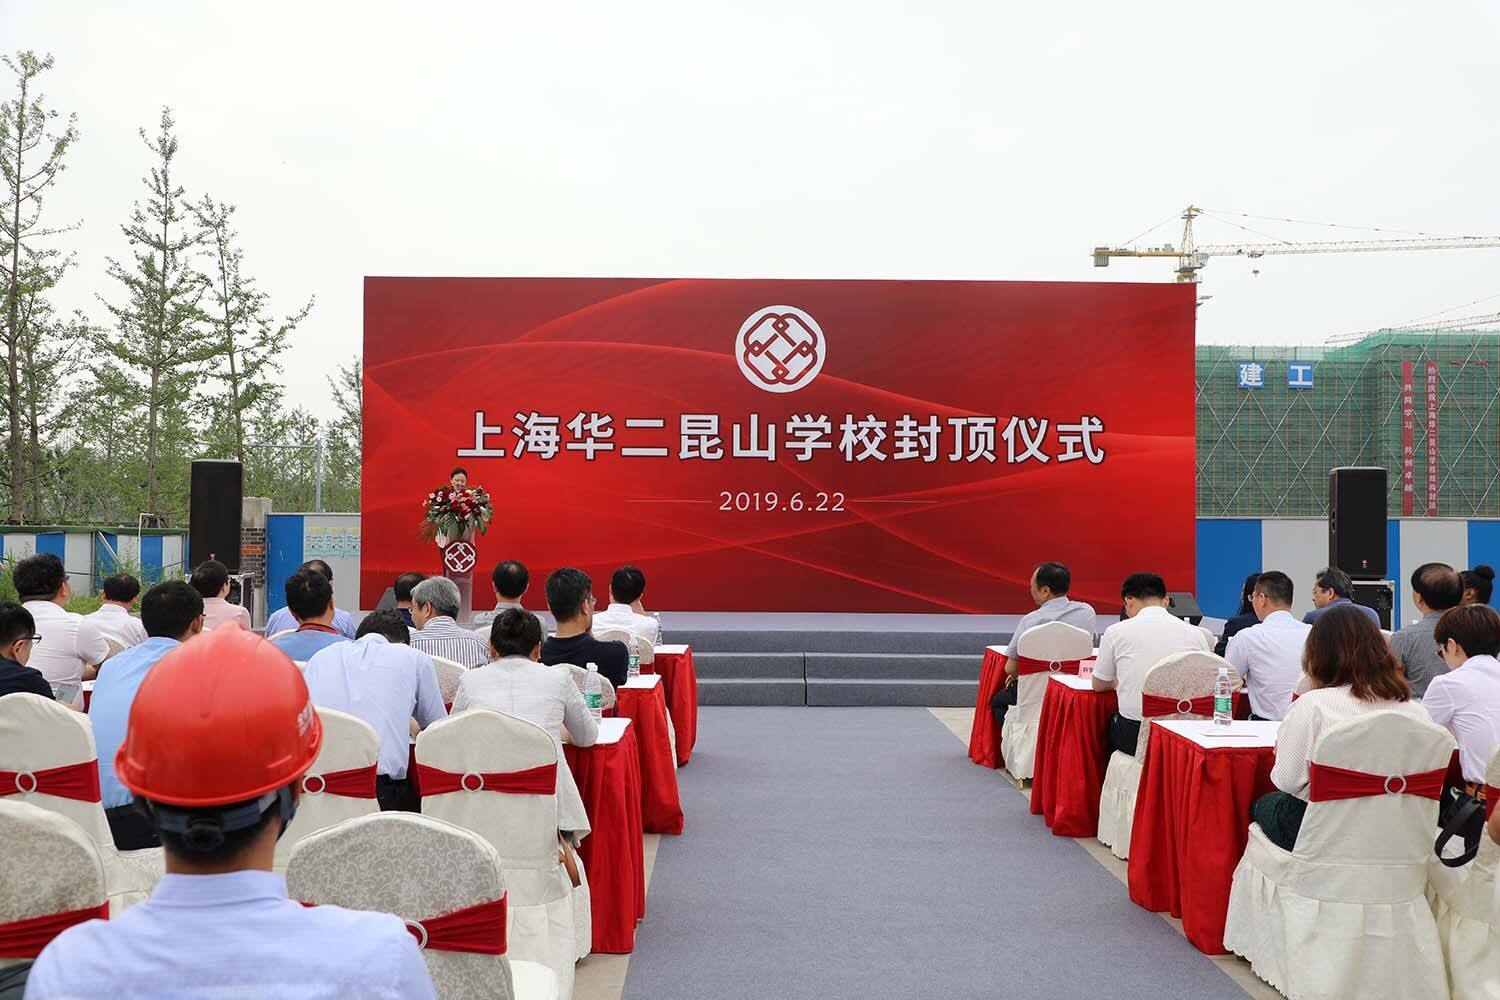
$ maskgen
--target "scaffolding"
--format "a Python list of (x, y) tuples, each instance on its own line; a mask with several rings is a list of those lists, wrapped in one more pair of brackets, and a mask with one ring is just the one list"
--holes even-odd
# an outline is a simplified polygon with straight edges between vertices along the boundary
[[(1200, 345), (1196, 354), (1197, 464), (1197, 510), (1204, 517), (1321, 517), (1326, 514), (1329, 470), (1341, 466), (1381, 466), (1390, 471), (1388, 506), (1391, 516), (1500, 517), (1500, 330), (1402, 330), (1376, 332), (1344, 347), (1249, 347)], [(1435, 404), (1428, 407), (1428, 372), (1434, 372)], [(1406, 362), (1411, 364), (1411, 397), (1403, 393)]]

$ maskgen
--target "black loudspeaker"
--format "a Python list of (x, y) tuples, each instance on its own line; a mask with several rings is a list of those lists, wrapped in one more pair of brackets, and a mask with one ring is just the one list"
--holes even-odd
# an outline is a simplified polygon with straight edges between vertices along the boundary
[(1375, 610), (1380, 618), (1381, 628), (1391, 631), (1394, 606), (1394, 582), (1387, 580), (1376, 581), (1354, 581), (1352, 599), (1355, 603)]
[(1364, 467), (1334, 468), (1329, 475), (1329, 565), (1342, 570), (1355, 579), (1383, 578), (1387, 570), (1387, 473), (1384, 468)]
[(1203, 618), (1203, 613), (1193, 594), (1185, 592), (1169, 592), (1167, 610), (1174, 616), (1184, 620), (1193, 625), (1200, 625)]
[(188, 570), (209, 559), (216, 559), (225, 564), (232, 575), (240, 571), (241, 518), (243, 482), (243, 471), (240, 462), (231, 460), (194, 460), (191, 465), (190, 508), (188, 550)]

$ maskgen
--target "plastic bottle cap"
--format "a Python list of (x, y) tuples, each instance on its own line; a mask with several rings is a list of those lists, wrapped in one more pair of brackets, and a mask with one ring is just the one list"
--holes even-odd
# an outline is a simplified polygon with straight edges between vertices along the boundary
[(591, 662), (587, 664), (587, 669), (591, 671), (597, 671), (598, 667), (596, 663)]

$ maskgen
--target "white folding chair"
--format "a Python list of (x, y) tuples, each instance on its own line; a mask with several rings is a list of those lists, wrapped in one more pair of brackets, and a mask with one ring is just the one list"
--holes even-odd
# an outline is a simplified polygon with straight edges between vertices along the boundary
[(1028, 780), (1033, 776), (1037, 730), (1043, 697), (1050, 673), (1064, 669), (1066, 665), (1090, 658), (1093, 654), (1093, 637), (1089, 632), (1060, 622), (1047, 622), (1025, 631), (1016, 647), (1016, 654), (1021, 662), (1017, 686), (1017, 703), (1007, 712), (1001, 732), (1001, 752), (1006, 769), (1017, 783)]
[(654, 663), (654, 644), (638, 633), (625, 628), (609, 627), (591, 630), (594, 638), (599, 641), (618, 641), (625, 644), (628, 652), (639, 657), (640, 665), (649, 665)]
[(296, 632), (298, 628), (294, 627), (292, 628), (284, 629), (265, 637), (269, 641), (273, 641), (282, 637), (290, 635)]
[[(1213, 694), (1219, 668), (1230, 665), (1215, 653), (1188, 651), (1166, 656), (1152, 667), (1143, 679), (1143, 718), (1134, 756), (1117, 751), (1111, 754), (1102, 788), (1099, 809), (1098, 839), (1120, 859), (1128, 859), (1137, 794), (1148, 745), (1152, 720), (1211, 718)], [(1238, 689), (1241, 683), (1238, 673), (1230, 666), (1234, 689)], [(1169, 705), (1153, 699), (1164, 699)]]
[[(46, 942), (23, 949), (7, 946), (7, 925), (40, 917), (96, 909), (101, 917), (109, 910), (102, 859), (92, 838), (80, 826), (58, 813), (6, 797), (0, 799), (0, 891), (0, 969), (31, 962)], [(80, 913), (79, 922), (88, 917)]]
[(370, 724), (352, 715), (324, 707), (316, 707), (323, 724), (323, 742), (317, 758), (300, 783), (301, 794), (296, 814), (276, 845), (274, 871), (284, 872), (293, 849), (302, 838), (350, 819), (380, 811), (375, 792), (380, 745), (378, 735)]
[(566, 765), (550, 732), (526, 720), (486, 709), (472, 709), (429, 726), (415, 741), (423, 814), (453, 823), (486, 838), (498, 851), (510, 893), (508, 920), (511, 955), (546, 965), (557, 974), (561, 998), (570, 999), (578, 944), (575, 923), (574, 889), (559, 856), (557, 792), (557, 769)]
[[(289, 895), (305, 902), (392, 913), (404, 920), (423, 944), (423, 954), (438, 995), (450, 1000), (527, 998), (538, 993), (520, 991), (522, 976), (507, 957), (503, 924), (494, 903), (507, 898), (506, 882), (497, 852), (486, 839), (470, 831), (428, 816), (387, 811), (354, 819), (304, 837), (293, 852), (286, 873)], [(487, 903), (495, 912), (495, 946), (502, 950), (494, 955), (444, 949), (441, 917)], [(543, 966), (523, 970), (528, 984), (540, 978), (543, 996), (549, 984), (555, 996), (555, 975)]]
[(463, 664), (445, 657), (429, 654), (434, 666), (440, 695), (445, 707), (450, 709), (462, 678), (467, 669)]
[[(617, 697), (613, 683), (601, 673), (599, 677), (602, 695), (601, 708), (607, 710), (612, 708), (616, 705)], [(589, 671), (584, 667), (571, 664), (562, 664), (569, 672), (575, 685), (581, 693), (585, 691)]]
[[(1253, 822), (1247, 847), (1233, 876), (1223, 946), (1249, 960), (1253, 971), (1285, 995), (1312, 1000), (1359, 997), (1399, 997), (1403, 1000), (1446, 1000), (1450, 995), (1439, 934), (1424, 893), (1438, 810), (1437, 800), (1408, 790), (1410, 785), (1440, 789), (1456, 743), (1448, 730), (1394, 711), (1376, 711), (1332, 726), (1319, 737), (1312, 752), (1312, 797), (1291, 852), (1277, 848)], [(1342, 769), (1360, 776), (1341, 780), (1360, 785), (1357, 796), (1318, 801), (1319, 766)]]
[(116, 912), (147, 898), (165, 868), (161, 848), (124, 852), (117, 850), (99, 798), (97, 753), (89, 717), (41, 696), (28, 693), (14, 693), (0, 698), (0, 788), (15, 789), (6, 799), (27, 802), (63, 816), (77, 824), (96, 844), (103, 864), (112, 912)]
[[(1434, 856), (1428, 857), (1429, 869), (1428, 899), (1432, 906), (1445, 956), (1454, 1000), (1493, 1000), (1500, 995), (1500, 904), (1496, 897), (1497, 882), (1496, 873), (1500, 863), (1500, 846), (1485, 833), (1481, 835), (1479, 851), (1473, 861), (1459, 868), (1447, 868)], [(1500, 750), (1488, 763), (1485, 780), (1493, 798), (1500, 787)]]

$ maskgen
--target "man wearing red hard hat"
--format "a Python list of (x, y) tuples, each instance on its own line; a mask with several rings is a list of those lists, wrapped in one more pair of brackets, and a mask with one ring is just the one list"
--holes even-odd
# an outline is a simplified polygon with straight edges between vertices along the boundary
[(108, 921), (92, 920), (63, 932), (44, 950), (30, 972), (26, 997), (332, 997), (431, 998), (435, 994), (424, 960), (402, 920), (392, 915), (301, 904), (288, 898), (283, 879), (272, 872), (275, 844), (296, 810), (299, 781), (314, 762), (323, 738), (321, 724), (296, 665), (270, 643), (230, 622), (171, 651), (145, 677), (131, 707), (126, 735), (115, 759), (115, 773), (156, 827), (165, 849), (166, 873), (150, 899)]

